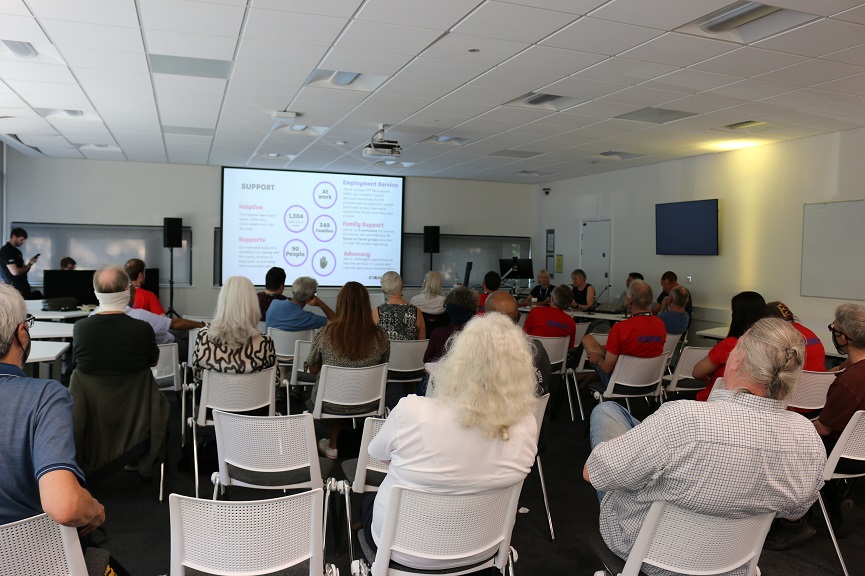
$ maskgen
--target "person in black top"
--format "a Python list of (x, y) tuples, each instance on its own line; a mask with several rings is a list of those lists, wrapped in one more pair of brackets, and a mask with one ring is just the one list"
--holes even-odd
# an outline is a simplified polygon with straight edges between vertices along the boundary
[(27, 239), (27, 232), (22, 228), (17, 227), (12, 229), (10, 239), (0, 250), (0, 258), (3, 264), (0, 268), (0, 276), (3, 282), (16, 288), (26, 300), (31, 297), (31, 292), (27, 274), (36, 262), (38, 257), (32, 257), (25, 265), (20, 248)]
[(551, 302), (552, 294), (555, 286), (550, 284), (550, 275), (546, 269), (540, 269), (538, 276), (538, 283), (532, 289), (529, 296), (522, 301), (522, 306), (532, 306), (532, 298), (537, 298), (537, 305), (549, 306)]
[(571, 307), (581, 310), (588, 310), (593, 306), (595, 298), (595, 290), (593, 286), (587, 282), (586, 273), (581, 269), (575, 269), (571, 275), (573, 286), (573, 299), (571, 303)]
[[(670, 300), (669, 296), (672, 289), (679, 285), (677, 281), (677, 275), (671, 271), (666, 271), (661, 278), (661, 283), (662, 291), (652, 308), (652, 313), (656, 315), (669, 309), (670, 305)], [(687, 314), (691, 317), (693, 308), (690, 291), (688, 294), (687, 302), (684, 309)]]

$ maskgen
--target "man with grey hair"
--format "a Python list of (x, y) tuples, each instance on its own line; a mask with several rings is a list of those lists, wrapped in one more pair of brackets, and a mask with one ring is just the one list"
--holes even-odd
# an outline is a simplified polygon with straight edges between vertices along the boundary
[(551, 305), (547, 307), (533, 307), (529, 313), (523, 327), (525, 333), (531, 336), (552, 337), (569, 336), (569, 348), (573, 348), (575, 344), (576, 326), (574, 319), (565, 312), (569, 307), (573, 297), (571, 289), (565, 285), (559, 285), (552, 290)]
[[(292, 295), (290, 299), (273, 301), (267, 311), (265, 320), (267, 328), (275, 328), (287, 331), (298, 331), (321, 328), (335, 319), (334, 311), (324, 302), (317, 297), (316, 292), (318, 286), (315, 279), (308, 277), (299, 277), (292, 283)], [(307, 305), (314, 306), (320, 308), (325, 316), (319, 315), (303, 309)]]
[[(698, 513), (726, 518), (742, 518), (774, 511), (781, 519), (802, 517), (816, 499), (826, 461), (825, 450), (811, 423), (800, 415), (786, 410), (785, 402), (799, 378), (805, 354), (803, 337), (791, 326), (779, 319), (768, 318), (757, 321), (738, 341), (727, 362), (723, 387), (716, 386), (708, 402), (680, 401), (666, 403), (641, 423), (630, 415), (618, 402), (600, 403), (592, 412), (590, 430), (592, 450), (582, 474), (599, 492), (601, 534), (612, 551), (622, 558), (627, 558), (652, 502), (662, 500)], [(643, 565), (645, 574), (667, 573), (653, 566)], [(745, 566), (729, 574), (745, 574)]]
[(122, 267), (113, 265), (102, 267), (94, 273), (94, 288), (99, 305), (97, 313), (76, 323), (73, 329), (73, 354), (77, 370), (91, 375), (134, 373), (155, 366), (158, 361), (159, 353), (153, 328), (146, 322), (128, 316), (125, 311), (131, 299), (131, 284), (128, 276)]
[(657, 316), (664, 322), (667, 334), (681, 334), (687, 331), (691, 319), (685, 309), (689, 296), (687, 289), (680, 285), (677, 285), (670, 290), (667, 308)]
[(582, 340), (588, 359), (595, 367), (600, 376), (605, 390), (620, 355), (627, 355), (642, 358), (653, 358), (662, 354), (666, 336), (666, 329), (664, 323), (650, 312), (652, 301), (652, 289), (646, 282), (634, 279), (627, 290), (627, 306), (634, 312), (631, 318), (615, 324), (610, 331), (605, 346), (601, 346), (591, 334), (586, 334)]
[(4, 416), (0, 421), (0, 469), (4, 470), (0, 483), (0, 525), (20, 520), (46, 512), (56, 523), (77, 528), (82, 537), (99, 526), (105, 521), (104, 507), (83, 487), (85, 477), (76, 461), (72, 419), (72, 398), (68, 390), (55, 381), (26, 377), (22, 369), (30, 351), (29, 330), (33, 317), (27, 314), (25, 303), (19, 292), (10, 285), (0, 284), (0, 396), (3, 400)]

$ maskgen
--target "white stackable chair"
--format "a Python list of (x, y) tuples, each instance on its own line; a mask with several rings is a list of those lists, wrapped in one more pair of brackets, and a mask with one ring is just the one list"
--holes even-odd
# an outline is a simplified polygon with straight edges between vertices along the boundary
[[(571, 391), (568, 381), (567, 376), (571, 376), (573, 380), (573, 385), (576, 397), (577, 397), (581, 420), (585, 420), (584, 410), (579, 392), (577, 381), (577, 375), (585, 373), (596, 373), (595, 369), (589, 364), (586, 350), (584, 348), (576, 369), (571, 368), (567, 369), (565, 381), (563, 382), (567, 391), (570, 411), (572, 422), (575, 421)], [(599, 345), (604, 346), (606, 345), (608, 334), (592, 333), (591, 336), (593, 336)]]
[(677, 573), (693, 575), (707, 575), (722, 574), (747, 565), (747, 576), (753, 576), (757, 573), (757, 565), (764, 542), (775, 516), (772, 512), (740, 519), (730, 519), (705, 515), (683, 509), (673, 504), (655, 500), (646, 516), (620, 576), (639, 576), (641, 567), (644, 563)]
[[(294, 346), (294, 360), (291, 367), (291, 373), (290, 378), (287, 383), (290, 389), (297, 386), (314, 386), (317, 377), (313, 374), (304, 370), (304, 365), (309, 355), (312, 345), (312, 341), (296, 340)], [(291, 402), (290, 395), (287, 395), (286, 415), (291, 413), (290, 406)], [(287, 384), (284, 380), (283, 384)]]
[(181, 447), (185, 446), (187, 421), (186, 414), (186, 397), (187, 393), (194, 388), (194, 384), (189, 382), (188, 378), (189, 372), (193, 365), (195, 346), (200, 328), (194, 328), (189, 330), (188, 336), (189, 340), (187, 358), (182, 360), (180, 367), (182, 372), (181, 379), (181, 423), (182, 427), (181, 438)]
[(257, 325), (258, 329), (261, 334), (267, 334), (267, 330), (266, 323), (265, 321), (259, 321)]
[(89, 576), (76, 528), (58, 525), (44, 513), (32, 517), (0, 526), (0, 574), (7, 575), (39, 574), (41, 576)]
[[(507, 567), (512, 576), (515, 553), (509, 544), (515, 519), (522, 482), (509, 487), (472, 494), (440, 494), (399, 486), (392, 486), (388, 512), (379, 544), (371, 569), (372, 576), (388, 576), (437, 573), (437, 570), (424, 571), (413, 568), (406, 570), (404, 566), (391, 562), (392, 551), (397, 551), (403, 554), (425, 559), (447, 560), (460, 567), (460, 559), (465, 559), (465, 570), (455, 569), (451, 574), (464, 574), (481, 570), (494, 566), (503, 573)], [(351, 571), (354, 576), (371, 573), (365, 561), (353, 561)]]
[[(648, 358), (642, 358), (626, 355), (619, 355), (608, 384), (605, 389), (600, 381), (589, 386), (596, 392), (596, 398), (601, 401), (617, 398), (624, 398), (630, 413), (629, 397), (643, 397), (647, 398), (660, 395), (662, 388), (662, 383), (668, 357), (666, 352), (656, 357)], [(629, 390), (615, 389), (618, 387), (625, 387)]]
[[(851, 474), (840, 473), (836, 472), (836, 467), (842, 458), (861, 462), (865, 461), (865, 411), (859, 410), (854, 413), (828, 457), (824, 472), (824, 481), (864, 477), (865, 473)], [(834, 532), (829, 517), (825, 504), (818, 490), (818, 499), (834, 546), (845, 576), (849, 575)]]
[[(838, 375), (834, 372), (822, 372), (803, 370), (791, 396), (787, 400), (788, 408), (794, 408), (804, 411), (815, 411), (820, 410), (825, 406), (828, 389)], [(819, 414), (808, 418), (815, 421)]]
[(420, 382), (423, 376), (424, 365), (423, 357), (428, 345), (429, 339), (419, 340), (391, 341), (388, 371), (388, 383), (416, 384)]
[(244, 576), (281, 571), (309, 560), (309, 576), (338, 576), (338, 570), (331, 565), (324, 565), (323, 536), (323, 496), (321, 488), (302, 493), (269, 500), (236, 502), (207, 500), (173, 494), (169, 496), (171, 536), (171, 553), (170, 576), (184, 576), (187, 568), (224, 576)]
[(365, 420), (359, 454), (358, 458), (343, 461), (341, 466), (347, 480), (337, 482), (337, 489), (345, 496), (346, 518), (348, 530), (349, 553), (351, 562), (355, 561), (352, 538), (352, 525), (350, 496), (352, 492), (359, 494), (377, 491), (388, 470), (388, 463), (381, 461), (370, 456), (368, 450), (370, 444), (385, 423), (385, 419), (372, 417)]
[[(704, 388), (708, 385), (706, 382), (694, 379), (692, 375), (694, 367), (708, 354), (711, 348), (707, 347), (702, 347), (686, 346), (682, 350), (672, 375), (668, 375), (664, 376), (665, 387), (661, 398), (665, 398), (669, 393), (685, 391), (696, 391)], [(680, 382), (681, 382), (687, 385), (680, 385)]]
[[(388, 363), (383, 363), (378, 365), (364, 368), (352, 368), (323, 365), (319, 377), (319, 384), (314, 402), (313, 417), (317, 419), (342, 418), (354, 418), (368, 416), (383, 416), (385, 409), (385, 393), (388, 367)], [(323, 412), (323, 402), (350, 407), (355, 407), (374, 402), (378, 403), (377, 409), (350, 415), (342, 415)]]
[[(309, 413), (287, 416), (250, 416), (214, 410), (213, 415), (217, 445), (219, 470), (210, 477), (214, 485), (213, 499), (227, 486), (239, 486), (263, 489), (291, 490), (320, 488), (324, 487), (323, 478), (329, 475), (332, 461), (318, 457), (313, 419)], [(326, 472), (322, 472), (322, 466), (326, 466)]]
[(294, 357), (295, 343), (300, 340), (305, 341), (312, 341), (315, 333), (312, 329), (296, 331), (287, 331), (276, 328), (270, 327), (266, 333), (273, 341), (278, 362), (282, 365), (288, 366), (291, 365)]
[(188, 418), (187, 425), (191, 427), (193, 432), (193, 440), (196, 499), (199, 494), (198, 460), (197, 449), (197, 427), (213, 426), (213, 420), (206, 417), (208, 408), (230, 412), (245, 412), (268, 406), (268, 416), (275, 416), (275, 374), (277, 367), (273, 367), (257, 372), (239, 374), (233, 373), (223, 373), (204, 369), (202, 376), (202, 389), (199, 406), (196, 413), (194, 389), (196, 385), (191, 385), (192, 395), (192, 417)]
[[(549, 526), (551, 540), (555, 542), (555, 537), (551, 515), (550, 508), (541, 459), (539, 451), (536, 455), (536, 463), (542, 490), (543, 497)], [(548, 393), (537, 399), (535, 410), (535, 415), (538, 426), (539, 441), (540, 439), (540, 432), (544, 421), (544, 417), (550, 394)]]
[(663, 349), (664, 352), (668, 354), (666, 368), (668, 373), (670, 363), (682, 339), (683, 334), (675, 334), (667, 333)]
[(151, 368), (158, 387), (162, 391), (168, 391), (173, 390), (179, 392), (182, 390), (182, 382), (180, 372), (179, 345), (176, 342), (168, 344), (158, 344), (159, 354), (157, 365)]

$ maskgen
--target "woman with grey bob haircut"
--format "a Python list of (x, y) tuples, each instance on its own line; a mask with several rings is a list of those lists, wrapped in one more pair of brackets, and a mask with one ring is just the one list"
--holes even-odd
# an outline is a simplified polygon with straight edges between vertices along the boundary
[(424, 313), (434, 315), (445, 313), (445, 298), (442, 294), (442, 281), (441, 274), (436, 271), (431, 271), (426, 274), (424, 279), (422, 292), (411, 299), (410, 303), (416, 306)]
[(387, 333), (389, 340), (426, 340), (426, 330), (422, 312), (414, 305), (404, 300), (402, 295), (403, 287), (403, 282), (399, 274), (394, 271), (387, 271), (381, 278), (381, 286), (386, 299), (385, 303), (375, 308), (372, 312), (374, 322)]

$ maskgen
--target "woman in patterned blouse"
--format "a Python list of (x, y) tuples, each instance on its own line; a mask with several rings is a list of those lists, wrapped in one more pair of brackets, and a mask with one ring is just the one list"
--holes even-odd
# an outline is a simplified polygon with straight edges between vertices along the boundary
[(220, 291), (213, 320), (209, 327), (202, 328), (198, 333), (193, 354), (194, 379), (200, 383), (203, 369), (229, 373), (249, 373), (268, 369), (276, 364), (276, 356), (273, 341), (267, 336), (261, 334), (257, 326), (260, 314), (256, 292), (250, 280), (241, 276), (234, 276), (227, 279)]
[(372, 313), (373, 321), (386, 332), (390, 340), (426, 340), (426, 331), (422, 312), (415, 306), (404, 300), (402, 296), (403, 288), (403, 282), (399, 274), (394, 271), (388, 271), (381, 277), (381, 285), (386, 299), (385, 303), (374, 309)]
[[(390, 354), (390, 343), (385, 332), (375, 325), (370, 314), (370, 301), (368, 292), (364, 286), (356, 282), (348, 282), (340, 291), (337, 299), (336, 316), (333, 322), (323, 328), (315, 337), (307, 360), (308, 370), (314, 374), (319, 374), (322, 365), (357, 368), (374, 366), (388, 361)], [(318, 445), (321, 452), (330, 459), (337, 459), (337, 442), (343, 419), (331, 419), (329, 438), (320, 440)], [(376, 408), (378, 403), (363, 405), (350, 409), (325, 402), (323, 406), (323, 412), (338, 414), (364, 413)], [(312, 390), (311, 403), (317, 398), (318, 380)], [(309, 404), (310, 411), (314, 405)]]

